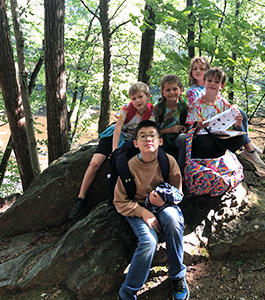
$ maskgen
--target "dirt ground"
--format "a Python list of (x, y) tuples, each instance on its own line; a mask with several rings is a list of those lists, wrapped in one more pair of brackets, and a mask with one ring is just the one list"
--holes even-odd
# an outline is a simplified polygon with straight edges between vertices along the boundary
[[(236, 256), (229, 256), (219, 259), (203, 258), (197, 263), (187, 267), (187, 280), (191, 294), (190, 299), (217, 300), (230, 300), (234, 299), (239, 300), (265, 300), (265, 249), (260, 249), (260, 251), (254, 251), (250, 253), (242, 253)], [(37, 287), (36, 289), (25, 292), (12, 294), (1, 298), (1, 300), (39, 300), (43, 299), (48, 300), (77, 300), (76, 296), (69, 292), (65, 287), (59, 286), (51, 287)], [(166, 275), (166, 271), (162, 268), (158, 273), (151, 272), (149, 280), (138, 297), (139, 300), (149, 299), (156, 300), (168, 300), (172, 298), (170, 283)], [(252, 142), (264, 151), (265, 137), (265, 119), (263, 115), (258, 118), (254, 119), (249, 126)], [(265, 155), (262, 156), (265, 162)]]

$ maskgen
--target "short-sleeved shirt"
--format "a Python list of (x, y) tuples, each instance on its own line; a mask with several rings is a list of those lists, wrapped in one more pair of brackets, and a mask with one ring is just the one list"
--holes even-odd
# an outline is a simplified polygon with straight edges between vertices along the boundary
[(196, 113), (200, 118), (204, 118), (207, 119), (216, 115), (230, 108), (231, 104), (221, 96), (220, 92), (217, 96), (217, 102), (214, 104), (210, 104), (206, 102), (204, 96), (196, 100), (191, 104), (187, 118), (186, 122), (192, 125), (195, 121), (199, 121), (197, 115), (196, 117)]
[[(140, 114), (136, 113), (133, 117), (128, 123), (124, 124), (121, 131), (123, 134), (127, 139), (131, 139), (134, 137), (134, 133), (137, 126), (141, 121), (142, 117)], [(124, 122), (126, 118), (128, 111), (129, 104), (125, 104), (119, 111), (115, 116), (120, 119)], [(148, 119), (155, 122), (155, 117), (152, 111), (150, 118)]]
[[(173, 110), (169, 108), (165, 107), (165, 112), (161, 123), (160, 125), (159, 123), (158, 104), (157, 103), (154, 107), (154, 114), (157, 124), (159, 124), (159, 127), (160, 129), (164, 129), (172, 127), (176, 125), (180, 125), (180, 112), (179, 108)], [(188, 111), (188, 107), (186, 105), (185, 112), (187, 116)], [(168, 134), (166, 135), (170, 137), (170, 134)], [(174, 134), (171, 135), (174, 136)]]
[(188, 89), (186, 94), (187, 96), (188, 101), (190, 105), (197, 99), (202, 97), (203, 96), (204, 96), (206, 91), (204, 86), (200, 86), (195, 84)]

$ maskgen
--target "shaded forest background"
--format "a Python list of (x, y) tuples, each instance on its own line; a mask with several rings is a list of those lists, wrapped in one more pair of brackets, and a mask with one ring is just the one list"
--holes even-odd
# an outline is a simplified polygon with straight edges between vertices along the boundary
[[(188, 69), (192, 56), (207, 56), (212, 66), (221, 66), (227, 74), (227, 83), (222, 93), (231, 103), (236, 104), (246, 111), (250, 121), (259, 109), (264, 108), (265, 84), (264, 74), (265, 60), (265, 30), (264, 25), (265, 1), (232, 0), (216, 1), (135, 0), (101, 0), (95, 1), (85, 0), (0, 0), (0, 83), (1, 87), (0, 104), (1, 127), (9, 123), (11, 135), (8, 145), (1, 146), (0, 157), (0, 197), (15, 192), (25, 190), (41, 171), (39, 163), (39, 155), (43, 144), (47, 145), (49, 164), (72, 148), (83, 133), (96, 124), (99, 133), (105, 129), (109, 123), (111, 112), (119, 109), (123, 103), (128, 102), (128, 88), (139, 79), (150, 85), (153, 104), (157, 101), (159, 94), (160, 78), (166, 74), (173, 73), (180, 77), (184, 85), (184, 97), (189, 85), (188, 78)], [(36, 139), (37, 132), (46, 130), (37, 125), (34, 116), (41, 111), (45, 112), (47, 121), (47, 138)], [(96, 116), (89, 114), (90, 109), (98, 109), (100, 113), (99, 120), (95, 123)]]

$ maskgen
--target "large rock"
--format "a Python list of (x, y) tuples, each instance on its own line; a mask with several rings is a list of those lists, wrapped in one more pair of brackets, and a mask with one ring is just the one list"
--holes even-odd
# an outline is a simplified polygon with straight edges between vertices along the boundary
[[(107, 204), (109, 194), (106, 182), (106, 175), (109, 171), (108, 160), (102, 167), (88, 193), (88, 207), (81, 220), (69, 220), (68, 215), (72, 202), (78, 192), (82, 179), (90, 158), (95, 149), (95, 145), (87, 145), (77, 150), (68, 153), (52, 164), (38, 177), (22, 196), (18, 198), (14, 205), (0, 216), (0, 295), (4, 295), (11, 291), (27, 289), (40, 285), (47, 285), (64, 284), (77, 295), (79, 299), (115, 299), (120, 285), (124, 278), (124, 271), (130, 261), (137, 242), (133, 233), (125, 218), (121, 216)], [(189, 264), (198, 259), (200, 247), (206, 247), (212, 256), (218, 256), (245, 250), (261, 248), (265, 246), (264, 199), (264, 178), (255, 176), (254, 169), (246, 172), (244, 182), (235, 189), (219, 197), (212, 198), (208, 196), (196, 197), (186, 195), (180, 205), (184, 215), (186, 224), (184, 237), (185, 263)], [(161, 239), (160, 250), (153, 260), (155, 265), (164, 265), (166, 261), (165, 245)]]
[[(13, 242), (8, 249), (0, 252), (2, 259), (8, 255), (12, 258), (0, 264), (0, 295), (4, 295), (11, 290), (32, 288), (39, 285), (50, 285), (64, 283), (79, 296), (79, 299), (111, 299), (111, 295), (115, 298), (119, 286), (124, 278), (124, 270), (127, 266), (131, 258), (134, 249), (136, 245), (136, 238), (126, 220), (106, 204), (100, 204), (90, 214), (75, 224), (57, 241), (34, 246), (30, 245), (36, 241), (36, 236), (33, 234), (22, 235)], [(14, 249), (18, 252), (14, 255)]]
[[(52, 164), (40, 174), (25, 192), (5, 213), (0, 215), (0, 237), (9, 237), (19, 235), (28, 232), (34, 232), (60, 225), (64, 222), (68, 221), (68, 215), (74, 199), (77, 197), (84, 173), (95, 150), (96, 142), (92, 142), (81, 147), (77, 150), (68, 152)], [(109, 171), (109, 163), (107, 159), (97, 174), (95, 180), (91, 186), (87, 194), (87, 211), (93, 208), (100, 202), (107, 199), (109, 192), (106, 182), (106, 175)]]

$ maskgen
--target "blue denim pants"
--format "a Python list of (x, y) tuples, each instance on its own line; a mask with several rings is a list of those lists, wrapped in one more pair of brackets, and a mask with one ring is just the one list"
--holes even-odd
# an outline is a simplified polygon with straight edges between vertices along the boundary
[[(155, 251), (157, 250), (158, 237), (155, 229), (150, 229), (143, 219), (138, 217), (126, 217), (138, 238), (138, 244), (134, 254), (125, 280), (120, 289), (119, 294), (123, 300), (133, 300), (137, 299), (136, 293), (144, 284), (147, 279)], [(162, 229), (166, 243), (169, 272), (169, 278), (173, 280), (184, 278), (186, 274), (186, 267), (183, 263), (183, 235), (184, 227), (182, 222), (183, 218), (181, 211), (171, 206), (168, 206), (156, 215)]]
[(240, 129), (238, 129), (236, 130), (243, 131), (247, 132), (247, 134), (245, 134), (243, 135), (244, 139), (244, 144), (242, 145), (245, 145), (249, 143), (250, 141), (248, 134), (248, 122), (247, 116), (244, 110), (240, 109), (239, 110), (243, 118), (242, 123), (242, 125)]
[(175, 148), (178, 152), (178, 157), (177, 161), (181, 171), (182, 172), (184, 171), (186, 155), (186, 133), (180, 133), (173, 138), (169, 138), (172, 144), (173, 145), (169, 145), (167, 141), (168, 140), (164, 140), (162, 147), (165, 151), (170, 153), (171, 155), (171, 152), (174, 152)]

